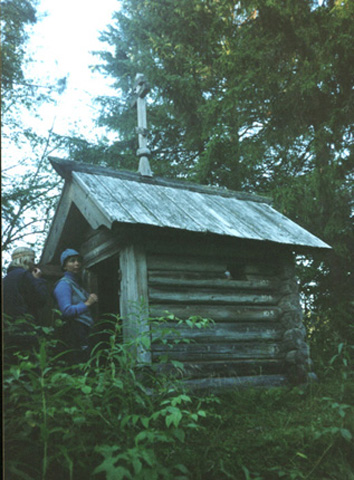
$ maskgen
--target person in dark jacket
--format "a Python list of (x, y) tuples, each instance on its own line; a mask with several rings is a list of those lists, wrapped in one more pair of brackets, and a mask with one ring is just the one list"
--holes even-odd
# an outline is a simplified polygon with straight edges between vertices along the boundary
[(62, 268), (65, 272), (63, 277), (57, 283), (54, 290), (54, 295), (57, 301), (58, 306), (66, 323), (65, 328), (65, 335), (66, 341), (69, 347), (74, 350), (74, 354), (72, 358), (72, 363), (81, 363), (88, 360), (90, 351), (90, 345), (89, 338), (94, 322), (89, 308), (98, 301), (97, 295), (93, 293), (89, 294), (82, 286), (80, 276), (82, 268), (82, 258), (77, 250), (71, 249), (66, 249), (61, 255), (60, 259)]
[(3, 280), (2, 291), (3, 289), (3, 312), (8, 320), (8, 325), (5, 326), (5, 345), (14, 348), (21, 348), (21, 346), (35, 344), (35, 339), (27, 336), (30, 329), (29, 321), (36, 322), (39, 309), (45, 305), (48, 299), (48, 290), (46, 281), (41, 278), (42, 274), (41, 269), (35, 266), (35, 253), (32, 249), (25, 247), (21, 247), (14, 250), (12, 254), (12, 260), (7, 270), (7, 274)]

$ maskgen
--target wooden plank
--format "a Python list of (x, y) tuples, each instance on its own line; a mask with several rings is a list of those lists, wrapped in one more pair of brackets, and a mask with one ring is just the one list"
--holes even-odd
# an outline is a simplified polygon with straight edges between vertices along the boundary
[(234, 377), (270, 374), (285, 374), (285, 369), (284, 362), (280, 360), (268, 359), (261, 360), (257, 359), (249, 360), (245, 359), (240, 361), (218, 361), (210, 362), (206, 361), (202, 362), (183, 362), (183, 368), (179, 368), (170, 363), (166, 363), (154, 364), (154, 371), (161, 373), (173, 375), (182, 378), (225, 377)]
[[(222, 223), (231, 230), (236, 229), (237, 233), (233, 235), (242, 238), (251, 238), (257, 240), (264, 240), (264, 231), (272, 231), (271, 223), (269, 220), (268, 225), (259, 228), (262, 221), (261, 217), (254, 222), (253, 217), (254, 213), (253, 202), (246, 201), (242, 202), (236, 199), (231, 199), (220, 196), (210, 197), (212, 196), (203, 196), (203, 203), (206, 207), (206, 211), (210, 210), (213, 217), (215, 216), (217, 221)], [(229, 229), (225, 228), (225, 233), (227, 233)]]
[(233, 292), (235, 293), (229, 293), (225, 292), (221, 293), (216, 293), (213, 289), (207, 290), (191, 291), (187, 290), (171, 291), (165, 291), (161, 289), (153, 288), (149, 288), (149, 298), (151, 302), (155, 302), (160, 304), (165, 303), (205, 304), (224, 305), (250, 304), (253, 305), (259, 304), (270, 305), (276, 305), (280, 299), (276, 295), (264, 294), (252, 294)]
[(275, 323), (255, 323), (251, 324), (245, 323), (216, 323), (200, 329), (196, 327), (192, 328), (184, 324), (179, 326), (172, 322), (168, 322), (158, 325), (151, 325), (152, 340), (156, 340), (162, 338), (165, 340), (182, 339), (183, 338), (194, 339), (201, 343), (212, 343), (221, 342), (228, 343), (234, 341), (257, 341), (278, 340), (282, 338), (283, 332), (279, 325)]
[(235, 280), (230, 280), (226, 278), (206, 279), (199, 275), (200, 278), (180, 278), (173, 276), (166, 277), (158, 274), (149, 274), (148, 281), (149, 286), (178, 287), (198, 288), (205, 287), (227, 290), (268, 290), (266, 291), (274, 290), (279, 287), (279, 282), (266, 279), (261, 279), (245, 281)]
[[(96, 274), (91, 270), (87, 270), (85, 269), (83, 273), (83, 283), (88, 293), (94, 293), (98, 295), (98, 279)], [(94, 319), (97, 320), (99, 316), (99, 304), (95, 302), (90, 308), (91, 313)], [(100, 301), (100, 297), (98, 300)]]
[(80, 251), (83, 256), (85, 268), (89, 268), (102, 261), (118, 253), (121, 247), (115, 235), (114, 236), (110, 230), (102, 229), (102, 228), (91, 233), (90, 237), (82, 243)]
[[(124, 180), (116, 179), (106, 176), (95, 175), (94, 178), (100, 187), (98, 194), (105, 194), (105, 207), (112, 217), (119, 222), (128, 223), (140, 223), (150, 225), (164, 226), (150, 209), (148, 202), (144, 201), (144, 189), (136, 182), (125, 182)], [(85, 181), (90, 181), (91, 175), (85, 175)], [(135, 194), (137, 189), (139, 189), (138, 195)]]
[(274, 306), (270, 307), (266, 306), (262, 307), (248, 306), (236, 306), (223, 305), (223, 307), (217, 306), (212, 306), (197, 304), (193, 305), (169, 304), (150, 304), (150, 317), (155, 318), (165, 317), (172, 314), (178, 318), (183, 320), (193, 316), (199, 316), (217, 321), (239, 322), (240, 321), (270, 321), (277, 320), (281, 314), (281, 309)]
[(244, 265), (242, 264), (236, 265), (229, 261), (225, 260), (224, 264), (215, 268), (209, 265), (200, 264), (193, 267), (192, 262), (189, 262), (188, 266), (182, 264), (180, 259), (176, 257), (175, 262), (175, 266), (166, 266), (159, 269), (149, 269), (149, 277), (171, 278), (187, 279), (192, 280), (200, 279), (209, 280), (223, 280), (226, 278), (230, 281), (250, 281), (254, 280), (258, 281), (263, 280), (269, 282), (279, 283), (281, 272), (281, 268), (273, 265)]
[(167, 255), (173, 251), (175, 255), (187, 255), (196, 256), (200, 255), (202, 247), (203, 255), (208, 257), (241, 260), (254, 260), (258, 263), (266, 258), (271, 258), (273, 263), (281, 264), (281, 255), (289, 256), (289, 248), (283, 245), (266, 244), (263, 242), (245, 239), (240, 239), (215, 235), (209, 235), (166, 229), (157, 232), (153, 229), (147, 229), (145, 234), (148, 256), (153, 255)]
[(65, 183), (55, 214), (48, 236), (46, 240), (42, 255), (40, 262), (44, 264), (49, 263), (52, 261), (59, 243), (60, 238), (62, 234), (72, 202), (72, 188), (73, 188), (71, 183)]
[[(74, 173), (74, 178), (73, 187), (72, 198), (75, 204), (88, 223), (90, 224), (91, 228), (96, 229), (104, 224), (107, 228), (111, 228), (113, 219), (108, 217), (106, 211), (101, 202), (95, 201), (94, 197), (88, 189), (86, 184)], [(101, 196), (99, 200), (102, 200)]]
[(193, 390), (200, 389), (208, 389), (212, 390), (227, 389), (258, 387), (278, 387), (287, 385), (287, 376), (279, 374), (280, 375), (265, 375), (241, 377), (208, 378), (182, 381), (185, 387)]
[[(158, 187), (148, 188), (144, 185), (136, 184), (133, 189), (129, 184), (125, 186), (129, 190), (129, 194), (135, 198), (138, 204), (142, 203), (149, 211), (152, 218), (156, 218), (156, 224), (161, 226), (168, 227), (179, 228), (189, 230), (204, 231), (209, 220), (203, 219), (205, 221), (198, 220), (196, 215), (192, 215), (188, 213), (180, 201), (184, 194), (182, 189), (178, 191), (179, 201), (177, 202), (171, 201), (173, 195), (175, 195), (175, 189), (167, 188), (160, 186)], [(149, 221), (150, 225), (153, 222)]]
[(187, 271), (195, 271), (202, 272), (206, 271), (213, 272), (218, 272), (222, 277), (226, 271), (227, 263), (223, 260), (219, 260), (211, 258), (206, 258), (202, 256), (194, 257), (171, 255), (149, 255), (147, 259), (148, 270), (156, 270), (181, 271), (189, 272)]
[(207, 274), (214, 273), (216, 278), (225, 279), (225, 271), (231, 271), (235, 270), (243, 275), (245, 279), (250, 278), (259, 278), (263, 276), (266, 279), (271, 279), (279, 275), (281, 267), (275, 261), (271, 262), (251, 262), (244, 259), (240, 260), (236, 260), (232, 257), (224, 257), (216, 258), (216, 256), (211, 258), (205, 256), (167, 255), (148, 255), (148, 269), (150, 275), (161, 276), (166, 276), (165, 272), (169, 272), (171, 277), (175, 277), (177, 272), (179, 274), (183, 273), (188, 275), (193, 274)]
[(101, 244), (112, 239), (113, 235), (112, 231), (104, 227), (102, 227), (95, 230), (91, 229), (83, 240), (81, 247), (81, 252), (83, 256)]
[[(214, 209), (213, 200), (218, 197), (212, 195), (212, 199), (208, 204), (207, 200), (210, 195), (203, 195), (200, 193), (183, 190), (179, 190), (171, 188), (159, 188), (159, 198), (161, 194), (166, 198), (163, 204), (163, 211), (167, 208), (181, 212), (181, 221), (176, 224), (186, 230), (209, 232), (214, 232), (228, 235), (241, 236), (239, 230), (235, 226), (230, 223), (230, 215), (226, 216), (221, 215)], [(239, 200), (234, 201), (239, 202)]]
[[(140, 246), (134, 245), (130, 245), (122, 249), (120, 256), (120, 267), (122, 275), (121, 286), (120, 312), (123, 319), (123, 336), (125, 342), (131, 342), (142, 336), (148, 340), (150, 329), (148, 322), (148, 304), (147, 275), (146, 258), (144, 250)], [(149, 345), (135, 345), (135, 351), (138, 361), (144, 363), (151, 363), (151, 354), (149, 349)]]
[(152, 351), (153, 359), (157, 359), (166, 354), (170, 360), (186, 361), (225, 360), (254, 359), (263, 359), (267, 358), (274, 359), (281, 357), (278, 345), (274, 343), (260, 343), (214, 344), (201, 344), (197, 343), (185, 344), (182, 343), (177, 345), (165, 345), (152, 344)]
[(90, 268), (98, 263), (103, 261), (111, 257), (116, 254), (120, 252), (120, 246), (117, 242), (113, 237), (112, 239), (103, 243), (83, 256), (84, 264), (85, 268)]
[(263, 275), (267, 277), (270, 276), (276, 276), (280, 271), (280, 266), (275, 263), (275, 261), (271, 263), (263, 262), (262, 262), (251, 264), (245, 264), (243, 267), (244, 273), (247, 275), (254, 275), (261, 276)]
[(157, 278), (166, 279), (173, 278), (181, 280), (186, 279), (191, 281), (200, 279), (201, 280), (223, 280), (227, 278), (225, 271), (221, 271), (219, 270), (215, 272), (211, 271), (187, 271), (179, 270), (181, 271), (161, 270), (149, 270), (148, 274), (150, 278), (154, 279), (155, 277)]

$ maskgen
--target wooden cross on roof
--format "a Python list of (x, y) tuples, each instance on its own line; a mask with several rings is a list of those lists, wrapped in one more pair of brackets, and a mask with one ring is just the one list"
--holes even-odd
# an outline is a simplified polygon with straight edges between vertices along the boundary
[(139, 147), (136, 153), (139, 158), (139, 167), (138, 172), (144, 176), (153, 176), (152, 170), (151, 170), (148, 158), (151, 152), (147, 146), (147, 124), (146, 101), (146, 95), (150, 90), (150, 86), (147, 82), (145, 76), (142, 74), (138, 73), (135, 78), (134, 89), (134, 95), (131, 103), (132, 106), (137, 105), (137, 113), (138, 127), (135, 129), (138, 134), (138, 143)]

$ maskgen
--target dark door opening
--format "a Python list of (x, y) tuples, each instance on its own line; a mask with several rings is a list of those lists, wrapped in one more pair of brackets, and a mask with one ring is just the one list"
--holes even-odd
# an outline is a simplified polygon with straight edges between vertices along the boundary
[[(107, 347), (109, 343), (109, 339), (114, 331), (118, 334), (115, 341), (122, 343), (122, 326), (119, 318), (120, 308), (119, 304), (120, 290), (119, 253), (93, 266), (91, 270), (94, 275), (95, 291), (99, 300), (96, 306), (96, 312), (95, 343), (101, 343), (100, 349)], [(116, 329), (118, 325), (118, 333)]]
[(106, 317), (110, 314), (119, 315), (119, 289), (120, 285), (119, 276), (119, 255), (116, 255), (105, 260), (94, 266), (93, 270), (96, 277), (97, 287), (97, 293), (99, 298), (98, 307), (98, 312), (99, 318)]

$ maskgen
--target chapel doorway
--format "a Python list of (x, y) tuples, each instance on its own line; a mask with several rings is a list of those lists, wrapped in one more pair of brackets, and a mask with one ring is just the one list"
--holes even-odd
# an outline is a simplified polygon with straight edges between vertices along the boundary
[(118, 254), (95, 265), (93, 269), (96, 277), (97, 287), (97, 293), (99, 298), (98, 307), (98, 314), (99, 318), (109, 316), (110, 314), (119, 315), (119, 299), (120, 293), (119, 264), (119, 256)]
[(121, 343), (122, 339), (121, 324), (119, 317), (120, 308), (119, 304), (120, 296), (120, 281), (119, 258), (119, 253), (102, 261), (95, 265), (90, 269), (94, 279), (91, 290), (98, 295), (99, 300), (96, 306), (95, 317), (96, 329), (96, 342), (100, 341), (107, 342), (113, 329), (119, 324), (119, 332), (117, 340)]

